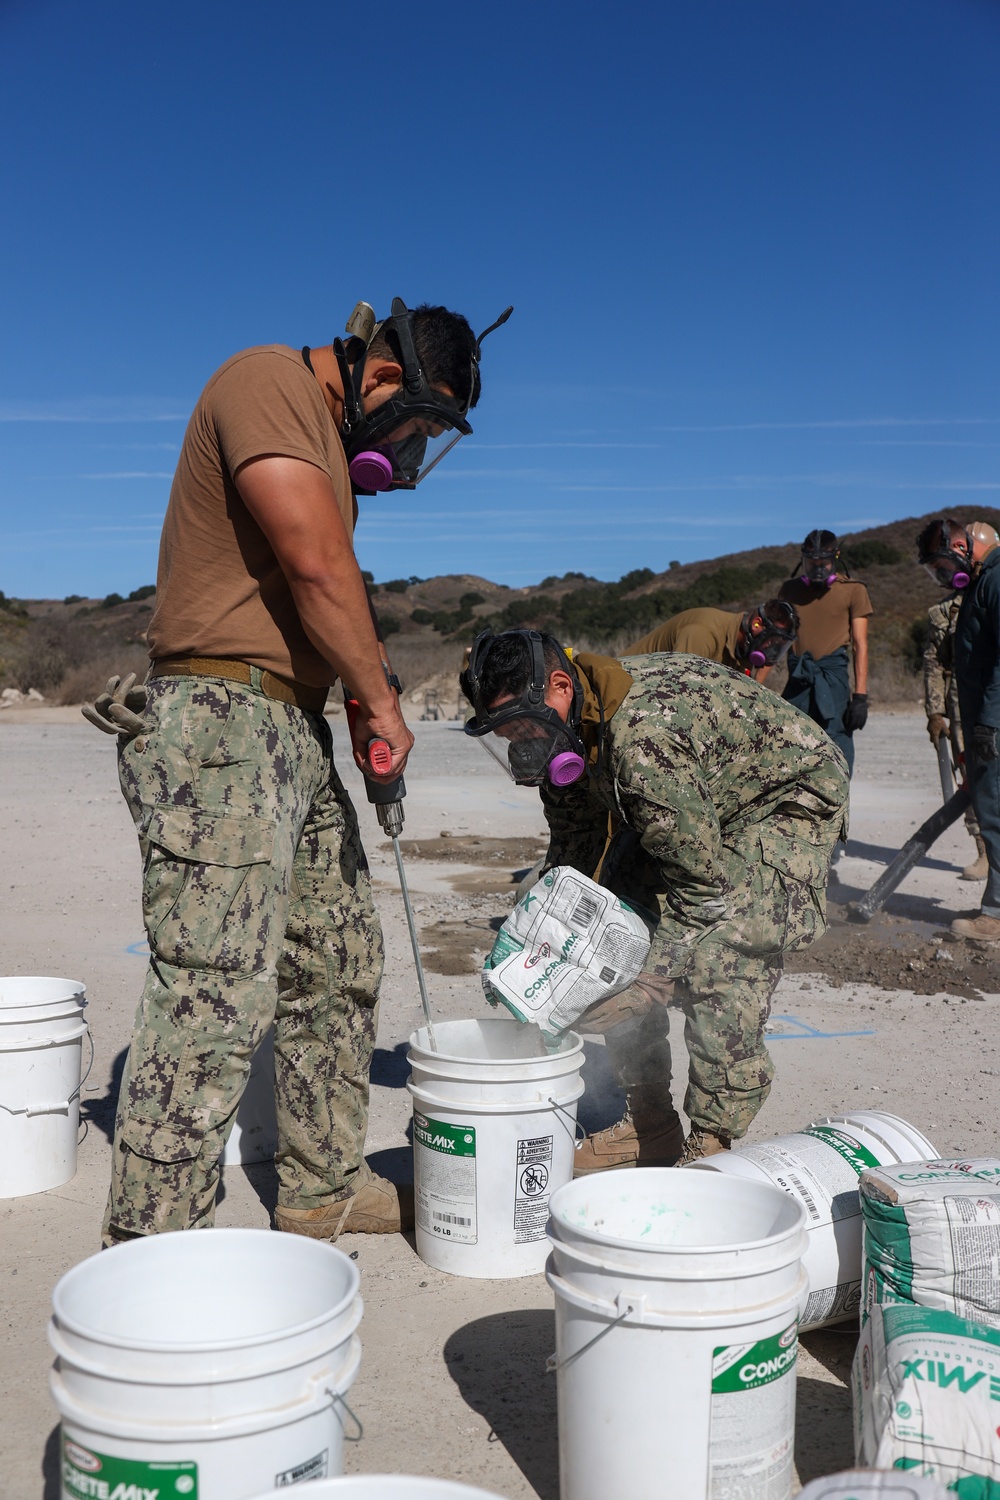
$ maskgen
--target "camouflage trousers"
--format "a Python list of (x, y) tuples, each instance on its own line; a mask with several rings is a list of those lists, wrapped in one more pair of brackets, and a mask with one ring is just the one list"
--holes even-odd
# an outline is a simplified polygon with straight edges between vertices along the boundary
[(223, 1149), (258, 1045), (274, 1022), (280, 1205), (314, 1208), (348, 1195), (363, 1180), (369, 1068), (376, 1031), (382, 938), (353, 807), (334, 767), (329, 726), (322, 717), (262, 696), (257, 675), (250, 688), (209, 677), (154, 678), (143, 732), (120, 746), (120, 782), (138, 831), (143, 867), (143, 913), (151, 956), (122, 1083), (114, 1140), (112, 1180), (104, 1229), (105, 1244), (150, 1233), (212, 1225)]
[[(768, 1096), (775, 1070), (764, 1041), (764, 1027), (770, 1013), (771, 998), (783, 970), (783, 953), (807, 946), (826, 930), (826, 885), (832, 851), (844, 823), (839, 816), (812, 820), (781, 816), (727, 833), (723, 853), (728, 891), (729, 916), (692, 944), (690, 965), (676, 984), (672, 1006), (655, 1006), (635, 1031), (620, 1038), (610, 1031), (605, 1039), (614, 1077), (624, 1090), (652, 1086), (669, 1100), (672, 1065), (668, 1034), (671, 1010), (683, 1014), (690, 1075), (683, 1107), (693, 1125), (734, 1140), (744, 1135)], [(610, 878), (603, 880), (625, 898), (653, 910), (662, 876), (628, 829), (627, 835), (621, 857), (610, 860)]]

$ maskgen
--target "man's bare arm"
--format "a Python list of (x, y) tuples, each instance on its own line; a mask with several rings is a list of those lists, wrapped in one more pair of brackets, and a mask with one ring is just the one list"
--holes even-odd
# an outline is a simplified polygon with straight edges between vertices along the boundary
[(329, 476), (307, 461), (281, 456), (267, 456), (244, 463), (234, 477), (239, 493), (271, 545), (289, 585), (306, 635), (347, 684), (361, 706), (352, 736), (356, 763), (370, 775), (364, 751), (370, 738), (384, 738), (394, 752), (389, 780), (402, 771), (414, 738), (403, 721), (396, 695), (387, 683), (366, 590)]
[(867, 694), (868, 662), (868, 617), (855, 617), (851, 622), (851, 634), (854, 671), (854, 692), (862, 695)]

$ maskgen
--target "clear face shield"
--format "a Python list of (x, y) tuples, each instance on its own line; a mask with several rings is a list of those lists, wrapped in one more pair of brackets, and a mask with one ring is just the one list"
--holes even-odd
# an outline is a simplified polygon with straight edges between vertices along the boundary
[(486, 726), (470, 719), (465, 732), (478, 739), (496, 763), (517, 785), (540, 786), (546, 781), (557, 787), (569, 785), (580, 779), (586, 769), (583, 747), (577, 736), (552, 708), (527, 711), (520, 705), (513, 705), (506, 717), (501, 708)]
[(798, 618), (793, 608), (784, 601), (776, 600), (744, 617), (744, 631), (746, 639), (747, 661), (752, 668), (777, 665), (784, 658), (796, 638), (798, 631)]
[(955, 551), (947, 551), (927, 560), (922, 564), (928, 576), (939, 586), (949, 590), (966, 588), (970, 582), (972, 565), (970, 559)]
[(836, 580), (839, 551), (802, 553), (802, 581), (811, 584), (824, 584), (830, 587)]

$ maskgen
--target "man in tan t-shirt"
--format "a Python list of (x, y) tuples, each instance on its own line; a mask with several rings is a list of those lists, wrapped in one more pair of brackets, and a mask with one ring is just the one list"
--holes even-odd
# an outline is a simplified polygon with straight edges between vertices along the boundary
[[(213, 1223), (221, 1154), (258, 1045), (274, 1024), (280, 1229), (328, 1240), (348, 1231), (389, 1232), (412, 1224), (412, 1192), (376, 1178), (364, 1161), (369, 1066), (375, 1035), (383, 946), (355, 814), (335, 767), (324, 707), (328, 689), (340, 677), (357, 704), (350, 726), (355, 762), (373, 782), (398, 779), (412, 744), (353, 550), (356, 504), (352, 490), (414, 486), (430, 443), (445, 435), (472, 431), (465, 416), (479, 397), (479, 343), (465, 319), (442, 308), (407, 309), (398, 299), (382, 325), (356, 309), (348, 342), (314, 350), (269, 346), (236, 354), (210, 379), (189, 421), (163, 527), (155, 607), (148, 633), (152, 665), (141, 725), (126, 705), (105, 699), (106, 728), (120, 728), (120, 779), (140, 840), (150, 963), (121, 1088), (104, 1243)], [(392, 766), (379, 777), (367, 749), (377, 739), (388, 744)]]
[(734, 613), (709, 607), (695, 608), (680, 612), (627, 648), (624, 654), (631, 656), (667, 652), (697, 655), (748, 675), (759, 676), (763, 668), (775, 665), (786, 653), (795, 637), (799, 622), (795, 609), (781, 600), (769, 600), (744, 613)]
[[(841, 553), (836, 536), (828, 530), (813, 530), (804, 541), (800, 575), (785, 581), (778, 595), (796, 608), (800, 623), (795, 645), (788, 657), (788, 679), (782, 696), (822, 726), (842, 751), (852, 773), (854, 760), (853, 735), (867, 723), (868, 620), (874, 612), (866, 587), (837, 570)], [(848, 646), (853, 657), (854, 691), (850, 686)]]

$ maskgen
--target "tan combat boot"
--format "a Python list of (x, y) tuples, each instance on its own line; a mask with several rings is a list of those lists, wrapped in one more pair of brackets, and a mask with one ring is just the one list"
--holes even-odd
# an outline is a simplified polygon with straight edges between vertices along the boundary
[(985, 844), (981, 836), (976, 835), (975, 840), (977, 852), (977, 859), (971, 864), (962, 870), (959, 878), (964, 881), (981, 881), (987, 879), (989, 868)]
[(951, 930), (956, 936), (991, 943), (1000, 943), (1000, 918), (981, 913), (974, 918), (958, 918), (951, 923)]
[(694, 1124), (685, 1142), (677, 1166), (685, 1166), (693, 1162), (731, 1149), (731, 1141), (728, 1137), (710, 1132)]
[(590, 1135), (577, 1149), (574, 1161), (574, 1177), (604, 1170), (642, 1166), (672, 1166), (680, 1154), (683, 1144), (683, 1125), (668, 1096), (665, 1101), (660, 1088), (637, 1088), (627, 1091), (627, 1111), (621, 1121), (602, 1131)]
[(279, 1230), (334, 1243), (342, 1233), (390, 1234), (410, 1229), (414, 1226), (414, 1191), (411, 1185), (393, 1183), (371, 1173), (354, 1194), (348, 1198), (313, 1209), (290, 1208), (278, 1206), (275, 1211), (275, 1221)]

